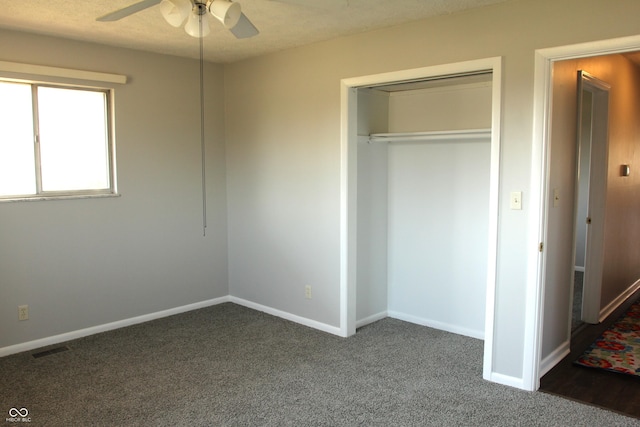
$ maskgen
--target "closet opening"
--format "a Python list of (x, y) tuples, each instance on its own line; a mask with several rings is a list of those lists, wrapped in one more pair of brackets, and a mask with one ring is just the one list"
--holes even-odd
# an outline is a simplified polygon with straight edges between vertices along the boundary
[(485, 378), (490, 379), (493, 329), (497, 227), (497, 191), (499, 140), (500, 60), (488, 60), (490, 67), (473, 67), (469, 64), (453, 72), (429, 73), (430, 69), (423, 69), (413, 75), (383, 75), (343, 81), (343, 288), (341, 327), (345, 336), (370, 323), (388, 317), (485, 340)]

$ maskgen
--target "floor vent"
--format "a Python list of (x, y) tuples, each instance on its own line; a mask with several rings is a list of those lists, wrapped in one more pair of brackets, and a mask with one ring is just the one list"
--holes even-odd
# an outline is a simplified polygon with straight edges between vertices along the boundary
[(39, 358), (66, 351), (71, 350), (66, 346), (60, 346), (62, 347), (57, 347), (47, 350), (32, 354), (33, 358)]

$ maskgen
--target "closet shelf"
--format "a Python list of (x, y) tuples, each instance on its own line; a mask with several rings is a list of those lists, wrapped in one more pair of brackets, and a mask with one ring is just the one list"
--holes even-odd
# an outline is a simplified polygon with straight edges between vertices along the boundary
[(386, 143), (400, 141), (433, 141), (456, 140), (485, 139), (491, 137), (491, 129), (487, 128), (488, 129), (473, 129), (463, 130), (441, 131), (420, 132), (400, 133), (378, 133), (369, 135), (368, 143), (376, 143), (381, 142)]

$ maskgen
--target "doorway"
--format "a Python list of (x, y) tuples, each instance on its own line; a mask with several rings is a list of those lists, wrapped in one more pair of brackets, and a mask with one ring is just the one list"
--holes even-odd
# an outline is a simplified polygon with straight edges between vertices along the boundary
[[(586, 62), (598, 57), (608, 55), (622, 57), (640, 49), (640, 36), (617, 39), (540, 50), (536, 51), (536, 69), (534, 91), (534, 132), (532, 158), (532, 185), (533, 199), (539, 201), (531, 212), (532, 222), (540, 225), (533, 238), (545, 245), (543, 250), (529, 255), (533, 273), (529, 285), (529, 305), (532, 309), (527, 318), (527, 332), (533, 339), (528, 350), (533, 357), (531, 365), (525, 364), (525, 380), (530, 379), (532, 391), (540, 387), (539, 379), (569, 353), (570, 332), (569, 309), (571, 295), (567, 285), (570, 281), (574, 250), (572, 238), (568, 248), (561, 226), (566, 219), (573, 225), (575, 220), (573, 213), (568, 217), (564, 211), (562, 222), (558, 222), (558, 214), (569, 204), (573, 210), (573, 197), (566, 198), (574, 188), (575, 168), (559, 167), (553, 167), (552, 162), (560, 160), (561, 156), (552, 155), (553, 144), (551, 140), (552, 128), (560, 121), (555, 118), (551, 121), (551, 111), (556, 111), (555, 98), (556, 65), (570, 60)], [(615, 253), (617, 266), (623, 267), (614, 279), (615, 285), (602, 289), (599, 311), (599, 319), (607, 316), (638, 288), (638, 272), (627, 259), (629, 233), (616, 233), (616, 246), (604, 251), (609, 256)], [(557, 184), (558, 173), (565, 174), (571, 169), (572, 185), (561, 187)], [(615, 160), (609, 159), (609, 163), (626, 163), (623, 159), (632, 151), (617, 150)], [(632, 223), (631, 218), (623, 216), (612, 225), (619, 230)], [(597, 69), (594, 74), (609, 79), (605, 71), (619, 68), (610, 66)], [(610, 170), (608, 178), (626, 179)], [(554, 207), (556, 198), (554, 192), (556, 188), (560, 189), (558, 206)], [(575, 83), (577, 69), (588, 69), (579, 66), (573, 70), (571, 77)], [(621, 181), (616, 190), (630, 188)], [(638, 69), (630, 63), (626, 69)], [(575, 124), (575, 112), (569, 120)], [(611, 114), (614, 118), (619, 119), (621, 115)], [(632, 200), (621, 196), (619, 200)], [(564, 141), (576, 141), (575, 137)], [(622, 210), (615, 212), (620, 215)]]
[(490, 157), (491, 92), (491, 72), (443, 76), (416, 82), (358, 88), (358, 142), (357, 235), (358, 245), (356, 299), (356, 326), (360, 327), (384, 317), (388, 317), (480, 339), (484, 336)]
[(497, 246), (498, 179), (499, 174), (501, 79), (501, 58), (487, 59), (366, 76), (342, 80), (342, 126), (341, 205), (341, 335), (346, 336), (356, 333), (357, 303), (358, 227), (358, 139), (358, 89), (366, 87), (404, 83), (467, 73), (491, 73), (492, 84), (491, 105), (489, 191), (488, 239), (484, 333), (484, 361), (483, 378), (491, 380), (493, 344), (495, 287)]

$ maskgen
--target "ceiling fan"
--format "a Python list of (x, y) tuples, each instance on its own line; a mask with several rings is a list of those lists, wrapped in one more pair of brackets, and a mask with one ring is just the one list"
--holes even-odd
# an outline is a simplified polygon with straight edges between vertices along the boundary
[[(117, 21), (154, 6), (160, 5), (160, 11), (165, 20), (174, 27), (180, 27), (186, 22), (184, 29), (189, 35), (199, 38), (200, 50), (199, 58), (200, 62), (199, 78), (200, 82), (200, 134), (201, 156), (203, 225), (203, 235), (206, 236), (207, 220), (207, 205), (205, 152), (204, 69), (204, 54), (203, 39), (210, 31), (208, 16), (211, 15), (219, 21), (238, 39), (248, 38), (258, 35), (259, 31), (242, 12), (239, 3), (228, 0), (142, 0), (131, 5), (99, 17), (96, 21), (105, 22)], [(330, 8), (347, 6), (349, 0), (307, 0), (274, 0), (280, 2), (303, 6)]]
[(180, 27), (186, 20), (185, 31), (193, 37), (205, 37), (210, 31), (208, 13), (214, 17), (237, 38), (250, 38), (260, 33), (241, 10), (240, 4), (229, 0), (143, 0), (97, 18), (97, 21), (104, 22), (116, 21), (159, 4), (161, 14), (169, 24), (175, 27)]

